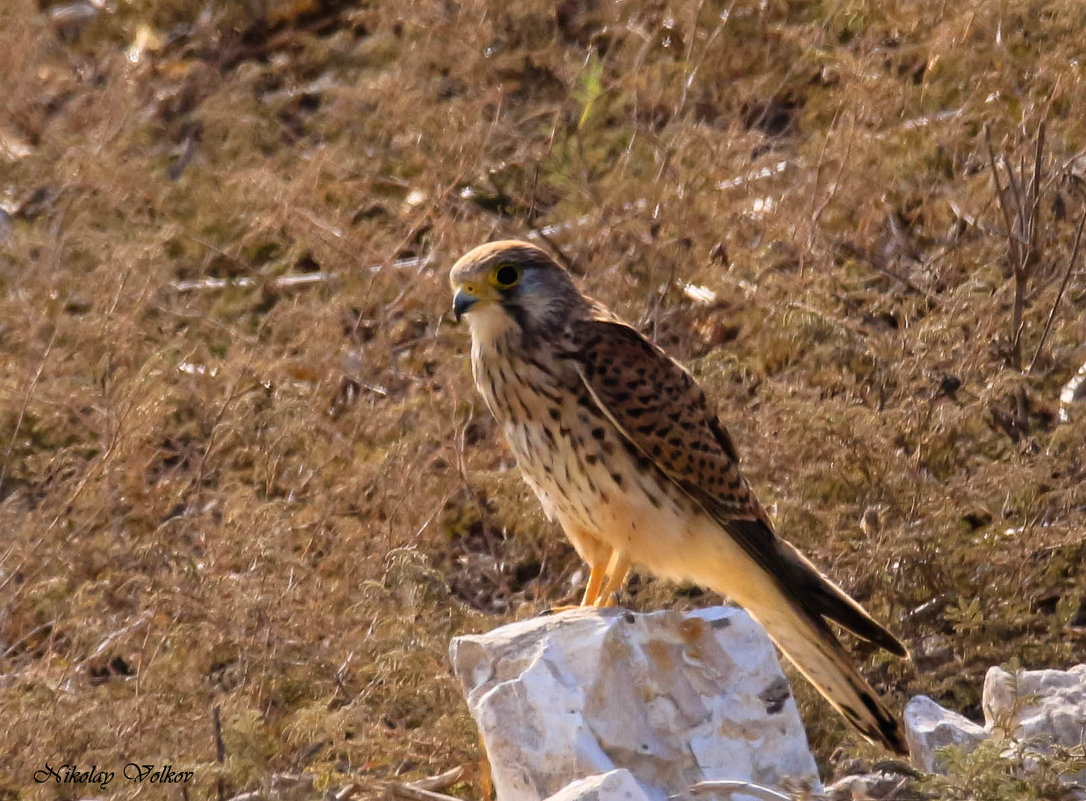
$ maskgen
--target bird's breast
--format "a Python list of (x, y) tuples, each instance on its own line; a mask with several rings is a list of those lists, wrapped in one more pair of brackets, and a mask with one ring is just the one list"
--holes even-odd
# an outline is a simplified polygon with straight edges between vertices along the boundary
[(573, 366), (554, 353), (533, 354), (532, 358), (516, 358), (511, 351), (493, 347), (473, 350), (473, 368), (478, 389), (500, 425), (527, 483), (540, 500), (548, 516), (608, 540), (662, 527), (650, 524), (658, 516), (671, 528), (682, 513), (683, 495), (633, 447), (594, 402)]

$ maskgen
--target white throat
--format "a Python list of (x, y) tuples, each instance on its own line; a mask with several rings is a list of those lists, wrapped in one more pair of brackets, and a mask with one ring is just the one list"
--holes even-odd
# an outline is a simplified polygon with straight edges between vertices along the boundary
[(509, 315), (495, 303), (487, 303), (475, 307), (466, 316), (472, 336), (473, 347), (486, 347), (499, 340), (505, 339), (517, 325)]

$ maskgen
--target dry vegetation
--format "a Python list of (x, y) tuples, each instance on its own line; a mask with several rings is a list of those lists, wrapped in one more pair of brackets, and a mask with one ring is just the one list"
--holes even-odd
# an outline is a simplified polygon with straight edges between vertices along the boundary
[[(568, 222), (548, 235), (591, 291), (655, 337), (705, 382), (739, 445), (748, 475), (784, 532), (911, 645), (916, 666), (865, 653), (865, 671), (896, 706), (919, 691), (977, 718), (980, 681), (990, 663), (1064, 667), (1085, 658), (1086, 413), (1058, 422), (1058, 390), (1086, 359), (1086, 279), (1070, 254), (1085, 205), (1084, 7), (1075, 0), (610, 2), (606, 0), (347, 2), (332, 0), (113, 0), (83, 25), (32, 0), (9, 0), (0, 7), (0, 567), (0, 798), (76, 798), (71, 789), (30, 780), (48, 757), (117, 768), (133, 759), (195, 770), (187, 798), (216, 798), (261, 786), (273, 773), (312, 773), (319, 788), (469, 767), (455, 794), (479, 799), (485, 791), (474, 729), (446, 665), (447, 642), (578, 597), (578, 560), (520, 482), (470, 382), (465, 331), (448, 320), (447, 267), (475, 243)], [(800, 702), (823, 764), (837, 747), (871, 756), (802, 684)], [(635, 578), (626, 602), (637, 609), (715, 603), (699, 590)], [(225, 762), (216, 762), (213, 709), (220, 709)], [(1046, 132), (1036, 193), (1030, 190), (1041, 122)], [(682, 291), (689, 282), (716, 293), (706, 304)], [(992, 169), (1007, 192), (1003, 217)], [(1052, 308), (1051, 330), (1029, 370)], [(114, 798), (136, 793), (117, 780)]]

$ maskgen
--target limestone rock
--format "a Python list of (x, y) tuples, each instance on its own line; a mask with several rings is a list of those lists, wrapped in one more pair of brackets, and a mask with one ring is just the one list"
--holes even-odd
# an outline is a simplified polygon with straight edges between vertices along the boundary
[(991, 667), (986, 674), (982, 702), (988, 728), (992, 730), (1011, 728), (1005, 733), (1022, 740), (1048, 735), (1059, 745), (1074, 746), (1081, 744), (1086, 722), (1086, 664), (1080, 664), (1066, 671), (1054, 670), (1023, 670), (1013, 675), (998, 667)]
[(915, 765), (928, 772), (944, 772), (945, 768), (936, 751), (947, 746), (958, 746), (970, 750), (986, 738), (989, 734), (984, 728), (955, 712), (945, 709), (927, 696), (919, 695), (909, 700), (904, 712), (904, 724), (911, 758)]
[(650, 801), (644, 790), (629, 771), (624, 769), (616, 769), (606, 773), (575, 780), (553, 795), (547, 801)]
[[(1067, 670), (1023, 670), (1013, 674), (996, 667), (990, 668), (985, 679), (982, 701), (986, 724), (983, 728), (954, 712), (943, 708), (925, 696), (914, 697), (906, 707), (904, 718), (911, 756), (917, 766), (930, 772), (940, 772), (942, 767), (936, 753), (939, 748), (955, 744), (970, 749), (987, 737), (1027, 744), (1035, 752), (1043, 753), (1049, 744), (1073, 748), (1083, 745), (1086, 728), (1086, 663)], [(1086, 786), (1086, 770), (1063, 778), (1068, 783)]]
[(817, 787), (817, 771), (788, 683), (781, 672), (774, 649), (763, 629), (739, 608), (719, 607), (689, 613), (663, 612), (636, 614), (621, 609), (577, 610), (511, 624), (485, 634), (454, 638), (450, 648), (451, 662), (485, 742), (499, 801), (540, 801), (581, 778), (626, 768), (653, 801), (682, 792), (701, 780), (737, 779), (768, 787), (780, 787), (789, 779)]
[(1086, 399), (1086, 364), (1083, 364), (1072, 378), (1062, 387), (1059, 398), (1060, 403), (1059, 414), (1059, 423), (1065, 423), (1070, 422), (1072, 415), (1072, 407), (1077, 405), (1081, 406)]
[(915, 788), (916, 780), (912, 775), (896, 773), (886, 770), (877, 770), (872, 772), (845, 776), (825, 788), (825, 795), (828, 801), (881, 801), (892, 798), (901, 801), (918, 798), (918, 793)]
[[(1065, 670), (1024, 670), (1011, 674), (998, 667), (991, 667), (986, 674), (982, 699), (988, 730), (1024, 742), (1033, 742), (1043, 747), (1046, 743), (1068, 747), (1079, 747), (1086, 739), (1086, 663)], [(1086, 787), (1086, 769), (1066, 779)]]

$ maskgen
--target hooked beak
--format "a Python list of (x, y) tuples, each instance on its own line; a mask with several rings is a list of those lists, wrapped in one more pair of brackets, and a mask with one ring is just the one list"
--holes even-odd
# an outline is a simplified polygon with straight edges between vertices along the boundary
[(462, 316), (470, 310), (480, 299), (463, 289), (457, 289), (454, 295), (453, 302), (453, 311), (454, 317), (458, 323)]

